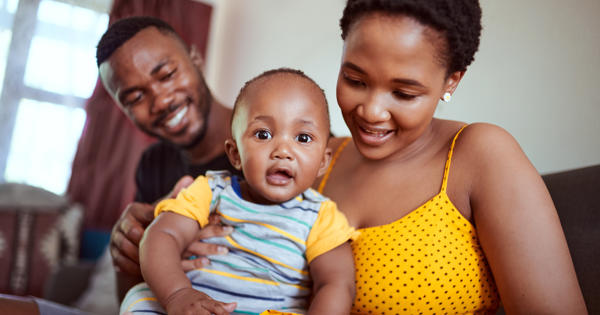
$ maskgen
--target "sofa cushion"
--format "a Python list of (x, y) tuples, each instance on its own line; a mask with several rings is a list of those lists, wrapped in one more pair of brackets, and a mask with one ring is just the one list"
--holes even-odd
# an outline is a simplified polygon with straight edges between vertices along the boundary
[(52, 271), (64, 264), (73, 264), (77, 262), (80, 239), (80, 230), (83, 212), (80, 206), (70, 204), (65, 198), (39, 188), (22, 184), (4, 183), (0, 185), (0, 293), (7, 293), (17, 295), (27, 295), (42, 296), (46, 280)]
[(542, 177), (547, 186), (556, 207), (567, 241), (581, 288), (590, 314), (600, 314), (600, 200), (598, 196), (600, 192), (600, 165), (544, 175)]

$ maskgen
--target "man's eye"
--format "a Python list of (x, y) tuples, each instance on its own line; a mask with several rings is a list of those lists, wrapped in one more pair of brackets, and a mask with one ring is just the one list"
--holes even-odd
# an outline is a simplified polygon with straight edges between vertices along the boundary
[(132, 97), (128, 97), (128, 98), (124, 100), (123, 105), (126, 107), (130, 107), (136, 104), (142, 100), (142, 97), (141, 92), (140, 94), (132, 95)]
[(298, 134), (300, 135), (296, 136), (296, 140), (302, 143), (308, 143), (314, 140), (312, 138), (310, 135), (306, 134)]
[(266, 140), (271, 139), (272, 135), (271, 134), (268, 130), (258, 130), (260, 131), (256, 131), (254, 135), (255, 137), (261, 140)]
[(167, 74), (160, 78), (161, 81), (165, 81), (168, 80), (174, 76), (177, 70), (177, 68), (175, 68), (175, 69), (167, 73)]

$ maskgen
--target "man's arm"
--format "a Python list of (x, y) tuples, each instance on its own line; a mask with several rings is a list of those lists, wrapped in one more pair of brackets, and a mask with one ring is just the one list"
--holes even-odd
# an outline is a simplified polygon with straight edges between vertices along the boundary
[(313, 281), (313, 298), (309, 309), (308, 314), (349, 314), (355, 294), (354, 273), (354, 269), (353, 258), (350, 243), (346, 242), (341, 245), (315, 258), (310, 264), (310, 270)]

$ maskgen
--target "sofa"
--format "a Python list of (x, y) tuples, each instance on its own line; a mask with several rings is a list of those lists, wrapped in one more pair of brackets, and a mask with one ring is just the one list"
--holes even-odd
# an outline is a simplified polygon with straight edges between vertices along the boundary
[(546, 184), (557, 209), (570, 251), (579, 282), (585, 299), (589, 314), (600, 314), (600, 165), (588, 167), (544, 175), (543, 179)]
[[(595, 199), (600, 196), (600, 165), (586, 167), (544, 175), (542, 177), (549, 191), (554, 202), (564, 230), (580, 285), (590, 314), (600, 314), (600, 200)], [(73, 292), (64, 292), (70, 288), (81, 288), (81, 283), (86, 283), (90, 268), (91, 267), (72, 267), (72, 271), (59, 270), (51, 283), (47, 288), (47, 297), (65, 303), (74, 300), (81, 291)], [(504, 314), (501, 309), (498, 314)]]

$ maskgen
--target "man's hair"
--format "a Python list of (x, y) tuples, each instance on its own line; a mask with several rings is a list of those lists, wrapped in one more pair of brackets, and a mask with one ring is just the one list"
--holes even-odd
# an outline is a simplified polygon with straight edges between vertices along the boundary
[(481, 22), (481, 9), (478, 0), (348, 0), (341, 19), (340, 24), (342, 30), (341, 37), (345, 39), (353, 25), (364, 16), (373, 13), (378, 13), (389, 16), (407, 16), (415, 19), (419, 22), (436, 30), (442, 35), (446, 42), (439, 47), (441, 60), (447, 68), (447, 73), (450, 74), (456, 71), (464, 71), (470, 63), (474, 60), (474, 56), (479, 46), (480, 36), (482, 27)]
[(185, 45), (183, 41), (172, 27), (167, 23), (155, 17), (143, 16), (136, 16), (122, 19), (113, 23), (103, 35), (99, 41), (96, 52), (97, 65), (98, 67), (105, 61), (110, 58), (113, 53), (127, 41), (141, 31), (149, 27), (154, 27), (164, 34), (169, 34), (174, 36)]
[(307, 81), (312, 85), (319, 91), (325, 105), (326, 113), (327, 117), (328, 129), (330, 128), (330, 121), (328, 105), (325, 93), (323, 89), (311, 78), (304, 73), (304, 72), (300, 70), (283, 67), (266, 71), (255, 77), (246, 82), (240, 91), (234, 103), (232, 114), (232, 128), (233, 126), (233, 122), (238, 108), (245, 97), (249, 88), (255, 83), (260, 80), (273, 76), (278, 75), (290, 75), (295, 76), (299, 79), (303, 79)]

